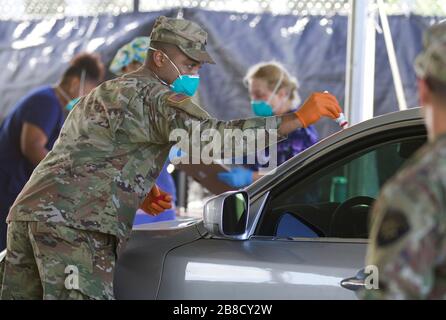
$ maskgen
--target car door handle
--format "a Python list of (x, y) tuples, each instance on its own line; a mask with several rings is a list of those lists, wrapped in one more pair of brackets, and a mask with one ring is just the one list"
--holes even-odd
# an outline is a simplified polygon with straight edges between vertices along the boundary
[(351, 278), (345, 279), (341, 281), (341, 286), (346, 289), (353, 291), (356, 291), (365, 287), (365, 280), (363, 279), (359, 279), (356, 277)]

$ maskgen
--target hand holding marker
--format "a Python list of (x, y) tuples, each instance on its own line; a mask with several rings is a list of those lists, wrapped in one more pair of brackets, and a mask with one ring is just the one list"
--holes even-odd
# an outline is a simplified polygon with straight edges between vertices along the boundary
[[(335, 121), (343, 128), (343, 129), (347, 127), (348, 126), (348, 122), (345, 117), (344, 113), (340, 113), (339, 119), (338, 117)], [(324, 93), (329, 93), (328, 91), (324, 91)]]

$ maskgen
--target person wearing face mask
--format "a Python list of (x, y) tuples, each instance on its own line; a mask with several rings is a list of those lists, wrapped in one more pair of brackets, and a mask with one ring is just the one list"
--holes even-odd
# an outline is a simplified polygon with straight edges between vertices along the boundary
[[(113, 280), (115, 265), (130, 236), (136, 210), (145, 200), (149, 190), (153, 190), (157, 178), (172, 147), (177, 144), (171, 133), (186, 133), (188, 143), (194, 147), (207, 147), (210, 141), (197, 141), (193, 133), (218, 132), (219, 146), (212, 156), (218, 159), (233, 146), (225, 145), (224, 140), (226, 130), (259, 130), (266, 134), (271, 130), (277, 130), (279, 140), (300, 127), (307, 127), (325, 117), (336, 119), (342, 112), (335, 97), (329, 94), (314, 93), (297, 112), (270, 118), (259, 117), (229, 121), (221, 121), (213, 118), (191, 99), (199, 84), (198, 70), (205, 63), (215, 63), (206, 49), (207, 33), (196, 23), (182, 19), (162, 17), (156, 20), (150, 36), (150, 48), (143, 66), (136, 71), (105, 82), (79, 101), (67, 117), (57, 143), (36, 169), (11, 208), (8, 217), (8, 246), (5, 258), (0, 266), (4, 272), (0, 299), (114, 299)], [(170, 206), (170, 199), (157, 189), (149, 193), (149, 214), (157, 215)], [(76, 266), (79, 287), (71, 288), (66, 286), (66, 266)], [(246, 154), (246, 144), (242, 151)]]
[(54, 86), (43, 86), (32, 91), (20, 100), (5, 119), (0, 127), (0, 251), (6, 247), (6, 219), (9, 209), (31, 175), (34, 169), (52, 148), (58, 136), (68, 111), (76, 101), (77, 97), (87, 94), (103, 79), (103, 66), (98, 57), (90, 54), (81, 54), (73, 58), (58, 84)]
[[(109, 70), (113, 73), (118, 76), (135, 71), (141, 67), (146, 59), (147, 51), (150, 45), (150, 38), (146, 37), (138, 37), (120, 48), (110, 64)], [(174, 220), (176, 217), (176, 212), (175, 207), (165, 210), (158, 215), (154, 216), (146, 213), (151, 210), (144, 207), (144, 205), (148, 201), (144, 201), (142, 206), (137, 211), (135, 216), (134, 225), (157, 222), (161, 221)], [(171, 161), (166, 161), (156, 181), (156, 185), (164, 192), (168, 194), (171, 198), (172, 204), (175, 204), (176, 200), (176, 189), (175, 182), (170, 173), (166, 170)]]
[(379, 282), (372, 285), (376, 286), (361, 291), (361, 297), (368, 299), (436, 299), (446, 299), (446, 200), (445, 196), (446, 184), (446, 22), (428, 28), (424, 38), (424, 48), (415, 61), (415, 69), (418, 80), (418, 91), (428, 135), (428, 141), (384, 187), (374, 205), (371, 215), (371, 222), (370, 240), (367, 251), (366, 266), (375, 266), (374, 278), (378, 277)]
[[(280, 64), (276, 62), (266, 62), (252, 66), (248, 71), (244, 81), (248, 87), (251, 100), (251, 107), (254, 114), (260, 117), (270, 117), (295, 112), (300, 103), (300, 99), (297, 90), (297, 80), (291, 77), (284, 67)], [(287, 139), (278, 143), (277, 148), (277, 164), (280, 165), (318, 141), (318, 134), (313, 125), (307, 127), (298, 129), (289, 134)], [(268, 167), (264, 158), (262, 161), (263, 165), (256, 164), (247, 166), (246, 168), (240, 167), (233, 168), (230, 172), (219, 173), (219, 179), (230, 186), (236, 188), (241, 188), (247, 186), (260, 177), (258, 171), (259, 167)], [(269, 150), (266, 150), (265, 155), (268, 156)]]

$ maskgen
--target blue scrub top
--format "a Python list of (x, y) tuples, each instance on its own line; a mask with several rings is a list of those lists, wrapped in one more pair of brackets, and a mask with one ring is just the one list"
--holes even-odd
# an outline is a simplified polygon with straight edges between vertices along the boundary
[[(45, 147), (50, 151), (58, 137), (65, 118), (65, 114), (53, 88), (49, 86), (45, 86), (32, 91), (20, 100), (3, 122), (0, 127), (0, 176), (2, 176), (0, 183), (0, 202), (2, 202), (2, 208), (0, 208), (0, 216), (7, 206), (7, 211), (12, 204), (11, 198), (15, 199), (22, 189), (30, 177), (35, 167), (25, 158), (21, 151), (20, 144), (20, 140), (23, 124), (27, 122), (39, 127), (48, 136), (48, 141)], [(4, 196), (4, 192), (8, 192), (8, 196)]]
[[(308, 128), (304, 128), (298, 129), (289, 134), (287, 138), (277, 144), (277, 164), (278, 166), (282, 164), (311, 146), (318, 142), (318, 134), (316, 128), (313, 126), (309, 126)], [(249, 165), (246, 166), (254, 171), (258, 171), (262, 167), (269, 167), (269, 147), (259, 154), (265, 157), (261, 161), (262, 164), (258, 163)], [(257, 158), (259, 155), (257, 153)]]

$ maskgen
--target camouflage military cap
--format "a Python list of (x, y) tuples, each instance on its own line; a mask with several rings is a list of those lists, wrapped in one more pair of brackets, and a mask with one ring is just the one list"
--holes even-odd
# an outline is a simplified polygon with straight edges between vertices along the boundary
[(443, 82), (446, 82), (446, 22), (441, 23), (431, 27), (427, 30), (424, 36), (424, 48), (420, 55), (417, 58), (415, 62), (415, 69), (417, 76), (421, 78), (432, 77)]
[(154, 26), (150, 35), (151, 41), (157, 41), (176, 45), (185, 55), (194, 60), (204, 63), (215, 63), (205, 48), (207, 41), (207, 33), (197, 24), (191, 21), (183, 19), (168, 18), (164, 16), (160, 16), (155, 22)]

